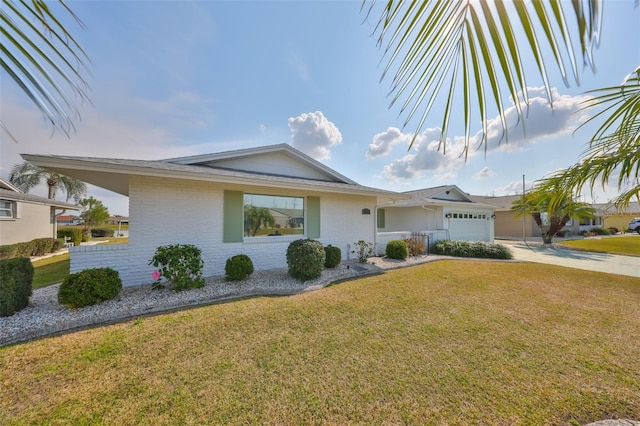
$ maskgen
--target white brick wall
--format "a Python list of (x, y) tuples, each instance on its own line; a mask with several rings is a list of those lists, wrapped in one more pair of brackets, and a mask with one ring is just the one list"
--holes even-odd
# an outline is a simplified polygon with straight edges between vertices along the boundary
[[(225, 189), (242, 190), (247, 192), (274, 195), (304, 196), (311, 195), (320, 197), (321, 215), (321, 233), (320, 242), (341, 248), (344, 260), (348, 258), (348, 245), (361, 239), (374, 242), (375, 210), (375, 197), (293, 192), (264, 188), (249, 188), (227, 187), (214, 183), (143, 177), (131, 177), (130, 182), (129, 231), (129, 244), (123, 245), (73, 247), (71, 251), (71, 273), (77, 272), (83, 269), (99, 267), (110, 267), (118, 271), (124, 286), (150, 284), (153, 280), (151, 276), (154, 268), (148, 264), (158, 246), (173, 244), (193, 244), (201, 249), (204, 263), (204, 276), (223, 275), (226, 259), (237, 254), (247, 254), (252, 260), (256, 270), (286, 267), (286, 251), (289, 244), (296, 237), (283, 237), (247, 240), (243, 243), (223, 243), (223, 195)], [(364, 208), (370, 209), (371, 215), (361, 215)]]

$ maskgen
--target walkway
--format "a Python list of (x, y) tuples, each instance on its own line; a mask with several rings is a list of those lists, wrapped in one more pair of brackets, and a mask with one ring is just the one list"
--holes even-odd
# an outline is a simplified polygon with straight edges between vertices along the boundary
[(640, 277), (640, 257), (626, 256), (582, 251), (571, 249), (558, 245), (545, 246), (538, 243), (530, 243), (526, 244), (521, 241), (496, 241), (510, 247), (516, 260), (548, 264), (606, 273), (623, 275), (635, 277)]

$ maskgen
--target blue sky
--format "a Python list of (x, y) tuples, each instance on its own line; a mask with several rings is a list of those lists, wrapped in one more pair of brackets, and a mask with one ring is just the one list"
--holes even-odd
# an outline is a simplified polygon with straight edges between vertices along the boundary
[[(436, 150), (435, 136), (442, 116), (442, 105), (437, 105), (412, 150), (407, 149), (414, 123), (401, 130), (404, 120), (397, 107), (388, 108), (390, 79), (380, 80), (384, 62), (372, 34), (376, 21), (360, 11), (360, 1), (340, 2), (91, 1), (71, 2), (71, 7), (87, 26), (84, 31), (72, 23), (67, 24), (92, 60), (90, 103), (80, 105), (81, 119), (70, 138), (47, 127), (41, 115), (3, 73), (1, 85), (1, 118), (20, 142), (16, 144), (2, 134), (0, 176), (7, 178), (12, 165), (22, 161), (18, 153), (51, 154), (146, 159), (160, 159), (281, 143), (290, 144), (363, 185), (400, 191), (450, 184), (476, 195), (508, 195), (521, 191), (523, 173), (528, 183), (577, 161), (590, 132), (571, 133), (584, 116), (574, 113), (586, 90), (618, 84), (640, 64), (640, 10), (632, 1), (610, 0), (605, 2), (602, 42), (596, 53), (597, 74), (586, 68), (581, 74), (581, 86), (565, 87), (554, 69), (550, 74), (556, 98), (555, 109), (551, 113), (539, 81), (529, 80), (531, 104), (526, 124), (527, 138), (523, 138), (519, 129), (512, 129), (507, 145), (490, 136), (488, 150), (472, 151), (466, 162), (457, 156), (463, 131), (459, 121), (450, 129), (451, 145), (445, 156)], [(104, 201), (112, 214), (127, 215), (127, 198), (90, 186), (90, 194)], [(604, 202), (617, 192), (615, 187), (596, 193), (596, 202)], [(44, 187), (31, 192), (46, 196)], [(472, 135), (481, 129), (476, 122)]]

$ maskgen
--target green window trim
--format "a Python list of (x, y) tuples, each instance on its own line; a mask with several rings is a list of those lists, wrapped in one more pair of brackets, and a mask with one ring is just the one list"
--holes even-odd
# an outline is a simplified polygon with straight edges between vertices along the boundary
[(320, 228), (320, 197), (307, 196), (307, 204), (306, 208), (307, 212), (307, 217), (305, 227), (307, 238), (320, 238), (321, 231)]
[(377, 212), (377, 228), (383, 229), (384, 227), (385, 229), (385, 210), (384, 208), (380, 208)]
[(238, 242), (243, 242), (243, 205), (244, 193), (240, 191), (236, 191), (224, 190), (223, 211), (223, 242), (227, 243)]

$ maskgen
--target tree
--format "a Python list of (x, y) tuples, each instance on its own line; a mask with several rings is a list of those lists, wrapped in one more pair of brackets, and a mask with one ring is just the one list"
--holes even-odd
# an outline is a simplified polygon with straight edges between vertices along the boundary
[(588, 204), (580, 202), (576, 202), (569, 196), (565, 193), (560, 204), (556, 205), (552, 205), (551, 201), (554, 197), (554, 193), (534, 188), (513, 203), (511, 210), (517, 217), (521, 217), (526, 214), (531, 214), (541, 233), (544, 244), (551, 244), (554, 236), (572, 219), (579, 221), (588, 218), (593, 218), (595, 210)]
[(86, 184), (76, 179), (47, 170), (41, 168), (34, 165), (27, 161), (14, 165), (11, 170), (9, 181), (23, 191), (27, 192), (39, 184), (44, 180), (48, 186), (48, 199), (54, 199), (56, 194), (56, 190), (59, 186), (66, 194), (66, 200), (73, 198), (76, 202), (86, 195), (87, 190)]
[[(0, 15), (0, 29), (3, 41), (0, 51), (0, 62), (4, 71), (40, 110), (45, 118), (53, 127), (62, 130), (67, 136), (74, 127), (73, 120), (79, 115), (75, 100), (88, 100), (87, 93), (88, 84), (82, 74), (88, 70), (87, 63), (91, 63), (87, 55), (54, 13), (55, 4), (44, 0), (21, 0), (17, 2), (10, 0), (2, 0), (2, 11)], [(64, 12), (70, 14), (82, 28), (82, 23), (63, 0), (59, 0), (58, 4)], [(4, 122), (0, 121), (0, 129), (4, 129), (14, 139)]]
[(275, 226), (275, 218), (271, 214), (267, 208), (261, 207), (257, 207), (249, 205), (245, 205), (244, 213), (245, 215), (245, 228), (247, 229), (250, 236), (255, 236), (257, 232), (261, 227), (268, 228)]
[[(559, 187), (578, 196), (586, 184), (592, 189), (600, 182), (603, 187), (617, 175), (616, 181), (619, 194), (613, 201), (620, 208), (627, 206), (634, 198), (640, 201), (640, 66), (627, 77), (621, 86), (601, 89), (590, 92), (595, 96), (588, 100), (586, 108), (594, 108), (598, 106), (607, 106), (601, 114), (610, 111), (610, 115), (591, 140), (581, 159), (578, 163), (547, 178), (541, 180), (540, 184), (548, 190)], [(561, 199), (555, 196), (551, 203), (562, 203)]]
[[(579, 69), (576, 52), (581, 55), (584, 63), (594, 68), (593, 51), (599, 42), (604, 2), (598, 0), (565, 2), (553, 1), (474, 2), (470, 0), (407, 2), (400, 0), (388, 0), (383, 8), (375, 32), (388, 60), (382, 79), (395, 67), (390, 93), (392, 105), (402, 101), (401, 114), (406, 114), (405, 127), (415, 116), (419, 119), (413, 141), (424, 126), (432, 107), (443, 91), (446, 102), (441, 125), (442, 130), (439, 148), (446, 154), (446, 139), (453, 108), (456, 87), (461, 81), (463, 110), (461, 115), (465, 130), (465, 151), (469, 149), (473, 105), (475, 104), (483, 126), (480, 142), (486, 149), (488, 103), (496, 107), (502, 125), (502, 138), (508, 139), (503, 92), (507, 92), (513, 99), (519, 119), (522, 123), (528, 102), (526, 78), (534, 73), (541, 77), (551, 106), (553, 102), (545, 60), (555, 62), (560, 70), (564, 84), (568, 86), (569, 78), (565, 63), (569, 63), (575, 81), (579, 84)], [(560, 173), (558, 178), (544, 185), (548, 188), (559, 185), (573, 194), (587, 184), (593, 189), (599, 178), (604, 186), (613, 175), (619, 172), (618, 186), (631, 185), (616, 201), (622, 205), (640, 194), (638, 171), (640, 167), (639, 148), (640, 70), (636, 70), (621, 85), (589, 92), (595, 97), (585, 104), (585, 109), (592, 110), (611, 102), (611, 106), (594, 116), (604, 121), (589, 142), (590, 147), (578, 165)], [(573, 14), (580, 47), (574, 46), (569, 20)], [(530, 54), (537, 65), (532, 71), (523, 66), (523, 54)], [(552, 204), (561, 205), (563, 198), (556, 193)], [(376, 10), (374, 0), (368, 10), (369, 15)], [(544, 46), (552, 52), (552, 56), (543, 55)], [(564, 11), (568, 4), (572, 6), (571, 12)], [(517, 34), (524, 34), (520, 41)]]
[(93, 197), (83, 199), (78, 203), (83, 207), (83, 211), (80, 216), (81, 217), (85, 232), (87, 232), (90, 227), (98, 226), (104, 224), (110, 217), (107, 207), (105, 207), (101, 201)]

